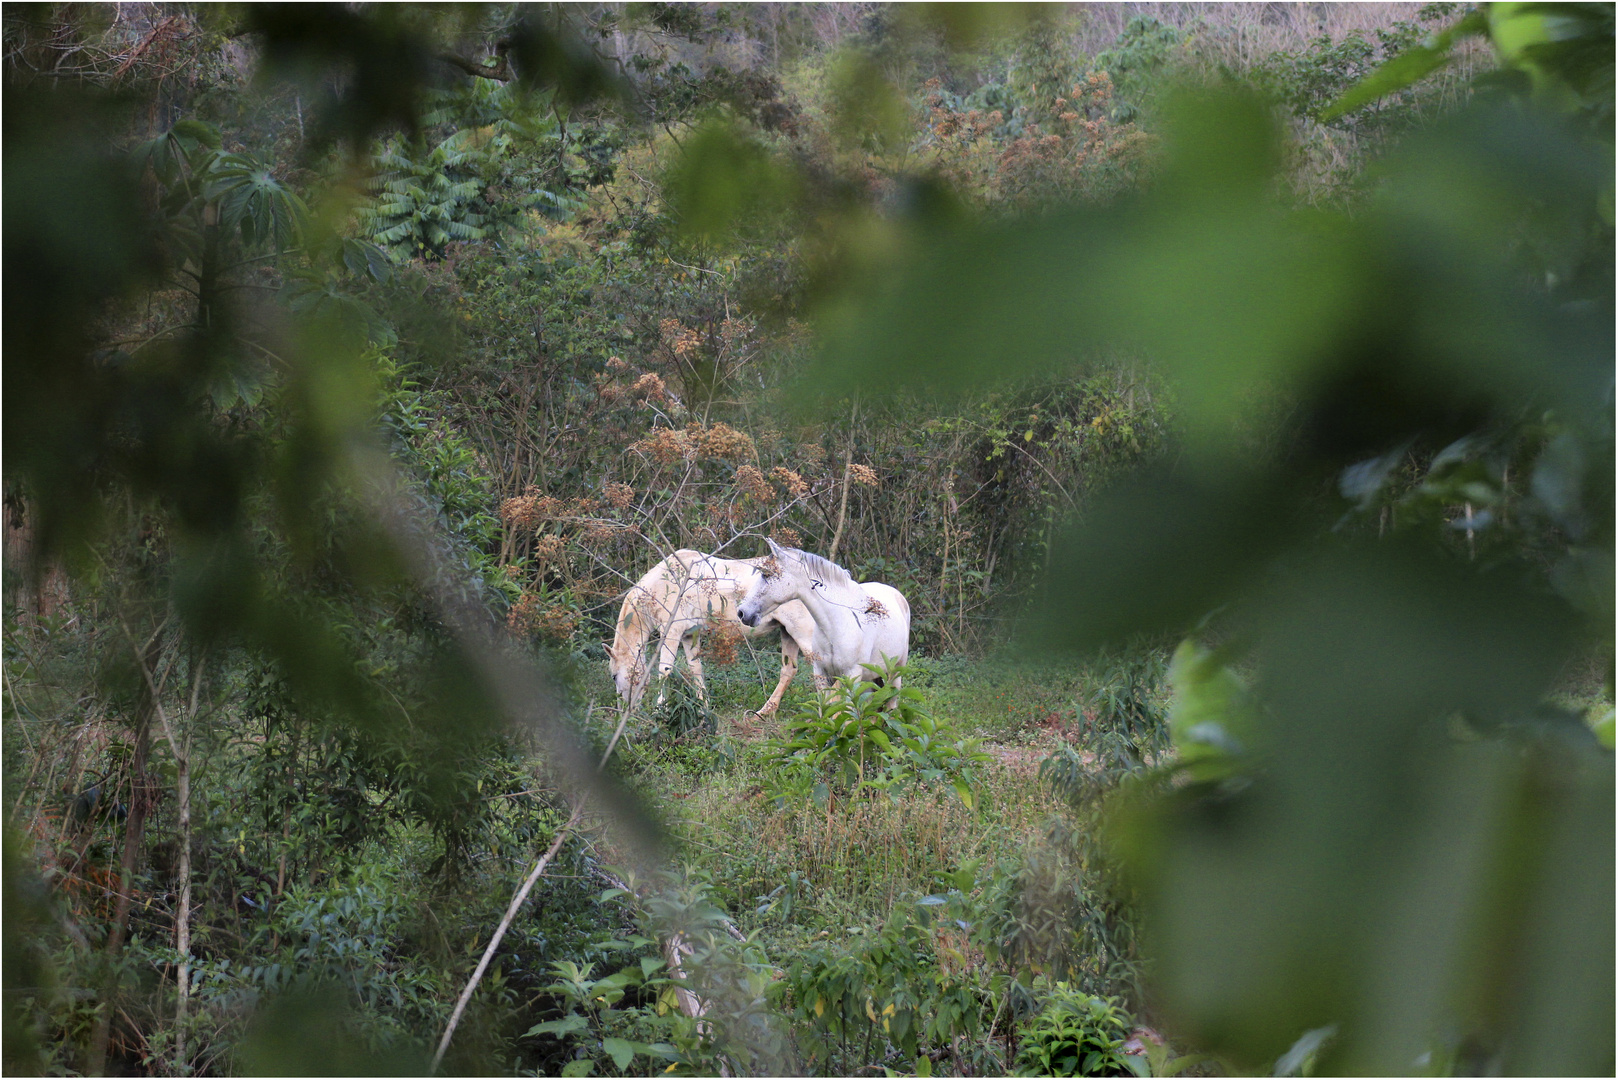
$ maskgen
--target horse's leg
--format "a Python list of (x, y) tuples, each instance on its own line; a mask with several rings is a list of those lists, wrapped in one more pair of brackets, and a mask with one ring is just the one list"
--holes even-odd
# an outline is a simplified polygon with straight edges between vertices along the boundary
[(668, 678), (675, 666), (679, 649), (682, 643), (682, 636), (671, 623), (660, 636), (656, 670), (659, 681), (659, 693), (654, 705), (659, 706), (663, 704), (666, 698)]
[(682, 638), (689, 669), (701, 700), (706, 703), (707, 699), (703, 669), (701, 659), (701, 643), (700, 634), (693, 629)]
[(896, 709), (900, 700), (898, 692), (902, 689), (902, 677), (895, 675), (892, 682), (892, 686), (896, 694), (889, 698), (885, 706), (885, 710), (890, 711)]
[(796, 641), (789, 635), (783, 632), (781, 639), (781, 648), (782, 662), (780, 678), (773, 694), (762, 708), (757, 711), (757, 716), (762, 717), (772, 714), (778, 707), (788, 687), (795, 677), (798, 666), (798, 658), (801, 650)]

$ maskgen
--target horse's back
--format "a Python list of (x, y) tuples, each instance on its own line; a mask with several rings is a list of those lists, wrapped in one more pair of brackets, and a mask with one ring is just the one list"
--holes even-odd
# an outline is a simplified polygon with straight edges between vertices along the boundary
[(736, 609), (745, 592), (748, 576), (763, 562), (764, 558), (732, 560), (688, 549), (678, 549), (655, 568), (649, 577), (661, 570), (670, 583), (680, 593), (667, 628), (687, 632), (697, 629), (712, 618), (735, 622), (748, 639), (779, 631), (787, 632), (802, 648), (812, 647), (814, 622), (806, 607), (796, 600), (783, 605), (755, 627), (749, 627), (739, 621)]
[(908, 641), (911, 617), (910, 606), (905, 598), (896, 588), (879, 582), (868, 582), (860, 586), (881, 608), (881, 613), (875, 620), (875, 629), (871, 638), (868, 662), (880, 662), (883, 656), (904, 664), (908, 659)]

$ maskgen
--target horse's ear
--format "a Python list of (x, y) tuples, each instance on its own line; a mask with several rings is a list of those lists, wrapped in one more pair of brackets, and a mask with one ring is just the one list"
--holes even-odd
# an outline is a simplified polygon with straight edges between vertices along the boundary
[(601, 643), (604, 652), (611, 658), (613, 655), (611, 644), (606, 642)]
[(765, 537), (772, 554), (778, 557), (784, 555), (784, 550), (771, 538)]

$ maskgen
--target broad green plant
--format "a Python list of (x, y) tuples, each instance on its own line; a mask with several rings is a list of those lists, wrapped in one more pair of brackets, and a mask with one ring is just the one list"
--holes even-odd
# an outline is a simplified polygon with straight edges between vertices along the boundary
[(909, 785), (947, 783), (966, 807), (975, 808), (980, 784), (979, 770), (989, 759), (971, 739), (959, 738), (925, 708), (920, 691), (894, 686), (907, 669), (891, 663), (882, 668), (865, 665), (883, 683), (842, 677), (827, 691), (808, 700), (784, 723), (784, 735), (770, 745), (776, 762), (769, 782), (776, 799), (811, 797), (818, 805), (827, 805), (833, 795), (853, 797), (880, 792), (894, 798)]
[(1132, 1021), (1116, 999), (1079, 993), (1063, 981), (1050, 986), (1050, 994), (1042, 1010), (1021, 1030), (1021, 1042), (1015, 1064), (1016, 1076), (1099, 1076), (1150, 1075), (1144, 1054), (1129, 1054), (1124, 1051)]
[[(562, 1076), (596, 1075), (598, 1066), (609, 1060), (619, 1075), (631, 1075), (631, 1067), (637, 1056), (651, 1059), (654, 1065), (665, 1064), (670, 1068), (681, 1059), (674, 1045), (667, 1042), (647, 1042), (623, 1037), (634, 1025), (643, 1025), (668, 1011), (660, 997), (658, 1009), (626, 1002), (626, 995), (640, 987), (654, 988), (669, 981), (653, 978), (665, 962), (653, 956), (643, 957), (637, 966), (626, 967), (614, 973), (594, 978), (594, 965), (563, 961), (550, 962), (555, 981), (543, 989), (559, 999), (565, 1011), (561, 1018), (535, 1024), (524, 1033), (524, 1039), (544, 1035), (570, 1046), (572, 1057), (559, 1069)], [(644, 948), (655, 944), (651, 939), (637, 936), (624, 942), (632, 948)]]
[(808, 949), (793, 962), (784, 980), (793, 1013), (798, 1050), (812, 1067), (847, 1074), (887, 1061), (895, 1051), (923, 1076), (932, 1070), (932, 1056), (953, 1059), (958, 1070), (969, 1060), (974, 1071), (992, 1074), (1004, 1069), (993, 1042), (984, 1038), (993, 1026), (1004, 976), (977, 977), (957, 948), (939, 942), (928, 905), (901, 905), (882, 925), (858, 928), (848, 943)]

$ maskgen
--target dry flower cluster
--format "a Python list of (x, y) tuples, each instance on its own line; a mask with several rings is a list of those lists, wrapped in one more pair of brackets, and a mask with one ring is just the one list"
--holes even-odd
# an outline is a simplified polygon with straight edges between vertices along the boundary
[(508, 627), (515, 633), (535, 635), (548, 642), (560, 644), (569, 639), (577, 628), (578, 615), (562, 604), (545, 604), (537, 594), (524, 593), (510, 611), (507, 618)]
[(735, 663), (739, 656), (739, 647), (744, 637), (741, 625), (733, 620), (712, 618), (705, 624), (703, 638), (702, 655), (705, 661), (718, 665), (726, 665)]
[(794, 530), (787, 527), (779, 527), (770, 534), (770, 538), (779, 545), (786, 547), (801, 548), (801, 536)]
[(721, 422), (706, 427), (699, 422), (692, 422), (682, 430), (658, 428), (645, 438), (634, 444), (632, 448), (649, 456), (660, 465), (666, 465), (678, 460), (693, 460), (699, 457), (720, 460), (745, 461), (756, 458), (757, 454), (754, 442), (750, 436)]
[(530, 485), (522, 495), (506, 499), (501, 504), (499, 510), (500, 519), (510, 527), (528, 530), (536, 530), (542, 522), (566, 515), (566, 503), (552, 496), (540, 494), (536, 487)]
[(879, 481), (876, 473), (870, 466), (856, 463), (851, 463), (848, 468), (849, 477), (852, 482), (874, 488), (880, 487)]
[(649, 435), (635, 443), (631, 448), (648, 456), (659, 465), (667, 465), (677, 461), (689, 459), (694, 456), (694, 447), (688, 434), (683, 430), (661, 427), (656, 429)]
[(537, 538), (534, 542), (532, 548), (532, 558), (541, 565), (550, 565), (559, 562), (562, 557), (565, 547), (565, 539), (559, 534), (547, 534)]
[(771, 470), (770, 477), (785, 488), (791, 497), (796, 498), (806, 494), (810, 489), (810, 485), (798, 472), (788, 469), (783, 466), (777, 466)]
[(658, 375), (654, 373), (644, 373), (629, 389), (629, 393), (633, 396), (663, 402), (669, 402), (670, 398), (665, 381)]
[(1152, 139), (1130, 122), (1119, 126), (1107, 118), (1114, 87), (1107, 72), (1094, 72), (1051, 103), (1062, 131), (1045, 133), (1038, 124), (1029, 124), (1023, 137), (1012, 141), (1000, 155), (994, 187), (1002, 194), (1011, 194), (1037, 183), (1045, 175), (1074, 174), (1092, 164), (1127, 165), (1142, 158)]
[(701, 452), (705, 457), (736, 461), (756, 459), (757, 453), (753, 440), (750, 436), (723, 423), (715, 423), (704, 432), (699, 424), (688, 425), (688, 432), (695, 428)]
[(748, 322), (731, 318), (725, 318), (721, 324), (720, 331), (720, 338), (722, 346), (728, 351), (734, 350), (738, 345), (744, 343), (753, 332), (755, 326)]
[(772, 502), (775, 494), (774, 488), (769, 484), (764, 475), (755, 465), (745, 463), (738, 467), (735, 480), (745, 496), (757, 502)]
[(731, 533), (741, 531), (747, 527), (750, 515), (735, 501), (710, 501), (704, 505), (710, 526), (716, 534)]
[(701, 349), (701, 335), (695, 330), (685, 326), (675, 318), (664, 318), (659, 325), (661, 340), (678, 361), (687, 361), (696, 355)]
[(606, 500), (615, 508), (620, 510), (627, 509), (633, 501), (636, 493), (634, 488), (628, 484), (619, 482), (611, 482), (606, 487)]
[(945, 106), (942, 91), (942, 81), (936, 77), (927, 81), (923, 88), (927, 91), (926, 103), (929, 109), (929, 126), (934, 136), (941, 141), (952, 140), (971, 142), (983, 137), (1005, 120), (1002, 110), (994, 110), (986, 114), (977, 108), (961, 113)]

